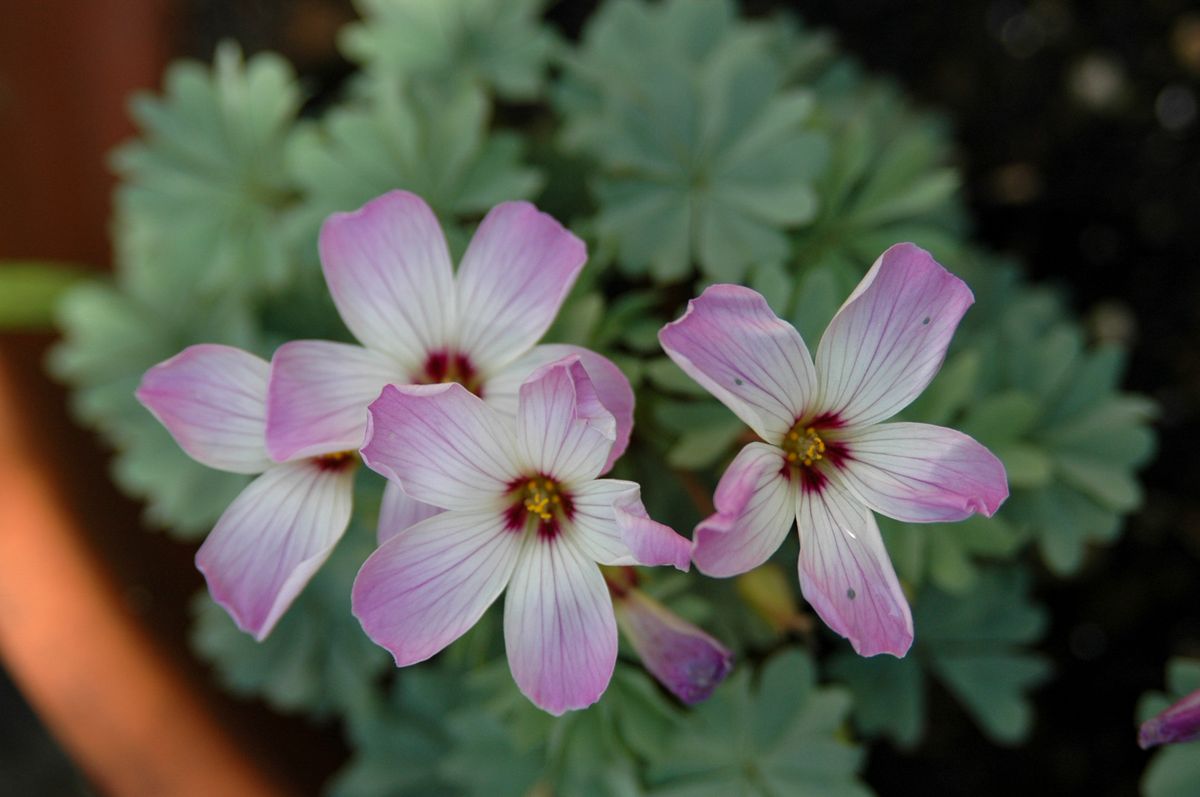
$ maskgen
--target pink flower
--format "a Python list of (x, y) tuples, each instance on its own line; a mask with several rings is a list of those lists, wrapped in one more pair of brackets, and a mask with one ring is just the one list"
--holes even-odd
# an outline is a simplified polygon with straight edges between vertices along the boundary
[(683, 619), (636, 587), (636, 577), (631, 568), (621, 568), (619, 573), (605, 573), (614, 602), (618, 626), (640, 657), (645, 668), (667, 689), (684, 703), (690, 705), (706, 700), (731, 671), (733, 664), (733, 655), (725, 646), (701, 629)]
[(1200, 689), (1186, 696), (1140, 726), (1138, 741), (1141, 749), (1148, 749), (1157, 745), (1187, 742), (1200, 738)]
[[(280, 346), (273, 358), (268, 400), (267, 452), (279, 461), (330, 450), (355, 450), (363, 443), (368, 407), (385, 385), (458, 382), (503, 413), (514, 416), (519, 385), (536, 367), (573, 353), (581, 358), (605, 406), (616, 418), (616, 441), (605, 467), (610, 467), (627, 446), (632, 424), (633, 392), (614, 364), (589, 350), (565, 345), (534, 345), (548, 328), (587, 258), (584, 243), (528, 202), (507, 202), (494, 207), (480, 224), (455, 274), (442, 230), (428, 205), (414, 194), (397, 190), (372, 200), (355, 212), (333, 214), (322, 227), (319, 248), (326, 281), (341, 317), (362, 346), (317, 340), (293, 341)], [(380, 540), (437, 511), (433, 507), (417, 505), (390, 483), (381, 513)]]
[(399, 667), (426, 660), (467, 631), (506, 588), (504, 627), (509, 664), (519, 688), (537, 705), (554, 714), (595, 703), (609, 682), (617, 654), (617, 631), (608, 589), (596, 563), (688, 566), (689, 542), (647, 516), (636, 483), (596, 477), (608, 466), (617, 436), (616, 423), (577, 355), (538, 369), (520, 388), (514, 422), (459, 384), (388, 387), (370, 407), (370, 424), (362, 454), (368, 465), (399, 484), (412, 499), (446, 510), (389, 538), (366, 560), (353, 586), (352, 607), (369, 637), (392, 653)]
[(236, 473), (259, 474), (228, 507), (197, 553), (196, 564), (205, 576), (214, 599), (232, 615), (239, 627), (262, 640), (329, 555), (349, 523), (356, 455), (335, 448), (319, 449), (277, 463), (268, 456), (265, 441), (269, 365), (258, 357), (232, 347), (206, 344), (192, 346), (147, 371), (135, 395), (160, 420), (181, 447), (194, 459), (210, 467)]
[(679, 366), (747, 423), (764, 441), (745, 445), (721, 478), (715, 494), (716, 513), (696, 527), (692, 557), (701, 571), (714, 576), (732, 576), (758, 567), (780, 546), (795, 518), (800, 534), (799, 581), (806, 599), (830, 627), (850, 640), (857, 653), (905, 655), (913, 639), (912, 617), (871, 511), (908, 522), (958, 521), (978, 512), (991, 516), (1009, 494), (1002, 463), (974, 439), (950, 429), (919, 423), (882, 423), (916, 399), (939, 369), (954, 330), (973, 299), (968, 287), (913, 244), (897, 244), (884, 253), (834, 317), (819, 343), (815, 364), (796, 329), (775, 316), (761, 295), (737, 285), (713, 285), (691, 303), (685, 316), (660, 330), (662, 347)]

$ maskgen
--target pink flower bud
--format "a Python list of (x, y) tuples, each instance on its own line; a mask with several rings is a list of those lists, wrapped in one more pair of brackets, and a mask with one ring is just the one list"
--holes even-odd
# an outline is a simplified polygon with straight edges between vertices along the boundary
[(1138, 742), (1141, 748), (1147, 749), (1158, 745), (1185, 742), (1200, 738), (1200, 689), (1172, 705), (1140, 726)]
[(657, 680), (684, 703), (690, 705), (705, 700), (732, 669), (732, 654), (722, 644), (699, 628), (681, 618), (639, 590), (631, 589), (613, 593), (618, 625), (641, 658), (644, 666)]

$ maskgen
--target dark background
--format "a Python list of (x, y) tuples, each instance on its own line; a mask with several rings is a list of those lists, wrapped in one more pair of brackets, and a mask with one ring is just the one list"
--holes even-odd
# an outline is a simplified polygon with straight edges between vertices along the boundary
[[(1037, 593), (1053, 616), (1045, 647), (1054, 660), (1057, 676), (1036, 693), (1037, 725), (1028, 745), (1009, 750), (989, 744), (944, 693), (933, 687), (928, 737), (916, 751), (902, 754), (881, 743), (872, 752), (866, 778), (883, 794), (1133, 794), (1148, 756), (1135, 746), (1134, 706), (1142, 691), (1163, 688), (1163, 665), (1171, 655), (1200, 655), (1200, 414), (1200, 142), (1197, 118), (1200, 88), (1200, 13), (1175, 0), (1136, 2), (936, 2), (932, 0), (858, 0), (793, 5), (808, 22), (833, 30), (845, 47), (874, 71), (893, 75), (922, 107), (946, 112), (953, 121), (978, 241), (1022, 258), (1035, 278), (1064, 286), (1081, 316), (1132, 343), (1127, 388), (1152, 396), (1161, 405), (1159, 457), (1143, 473), (1148, 498), (1117, 546), (1093, 551), (1082, 574), (1069, 582), (1042, 575)], [(347, 3), (334, 0), (183, 0), (164, 4), (165, 38), (150, 50), (209, 58), (218, 39), (235, 37), (250, 51), (267, 48), (284, 51), (319, 92), (333, 89), (349, 69), (333, 51), (332, 30), (352, 15)], [(161, 562), (187, 563), (191, 551), (126, 523), (121, 537), (99, 542), (151, 625), (172, 643), (182, 644), (187, 618), (183, 600), (200, 582), (164, 578)], [(66, 794), (74, 776), (6, 682), (0, 683), (0, 786), (22, 784), (21, 794)], [(311, 788), (344, 754), (335, 731), (296, 723), (289, 740), (320, 752), (303, 758), (294, 782)], [(106, 260), (103, 239), (98, 235), (65, 254), (0, 239), (0, 256), (49, 255)], [(568, 35), (576, 34), (594, 2), (555, 5), (550, 18)], [(224, 701), (221, 714), (242, 727), (273, 722), (262, 707)], [(21, 360), (33, 370), (49, 339), (34, 336)], [(135, 519), (137, 508), (116, 496), (110, 498), (118, 518)], [(102, 468), (104, 455), (91, 449), (78, 467)], [(750, 1), (747, 11), (758, 15), (785, 4)], [(89, 209), (102, 233), (103, 193)], [(17, 4), (0, 0), (0, 29), (5, 14)], [(60, 393), (50, 411), (66, 417)]]

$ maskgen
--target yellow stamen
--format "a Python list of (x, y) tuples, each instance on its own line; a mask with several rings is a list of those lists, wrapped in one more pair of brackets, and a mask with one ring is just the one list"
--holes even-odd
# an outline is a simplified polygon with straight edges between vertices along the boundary
[(801, 427), (797, 425), (787, 433), (781, 443), (781, 447), (785, 453), (786, 461), (793, 464), (801, 464), (806, 467), (810, 467), (824, 459), (827, 448), (826, 444), (814, 426)]

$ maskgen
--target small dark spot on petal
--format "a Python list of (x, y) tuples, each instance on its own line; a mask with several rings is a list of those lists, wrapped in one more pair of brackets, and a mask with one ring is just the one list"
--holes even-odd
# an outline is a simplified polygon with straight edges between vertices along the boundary
[(847, 595), (848, 599), (853, 600), (856, 598), (856, 594), (855, 589), (851, 588), (847, 590)]
[(734, 379), (736, 385), (740, 386), (744, 384), (743, 380), (735, 377), (735, 381)]
[(923, 326), (924, 325), (928, 325), (930, 322), (930, 317), (926, 316), (922, 321)]

